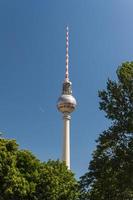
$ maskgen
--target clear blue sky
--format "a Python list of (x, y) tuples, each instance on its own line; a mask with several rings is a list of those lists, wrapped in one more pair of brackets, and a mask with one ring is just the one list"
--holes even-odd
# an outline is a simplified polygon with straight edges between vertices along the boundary
[(50, 159), (56, 159), (61, 157), (63, 128), (62, 117), (56, 108), (56, 103), (60, 94), (65, 71), (65, 26), (69, 24), (70, 32), (70, 77), (73, 84), (73, 95), (77, 98), (78, 104), (77, 110), (72, 114), (71, 141), (71, 161), (72, 169), (78, 177), (84, 174), (87, 170), (91, 155), (96, 146), (95, 140), (102, 131), (108, 127), (109, 123), (105, 118), (103, 112), (99, 111), (98, 106), (98, 98), (97, 94), (98, 90), (105, 88), (107, 78), (116, 79), (115, 71), (118, 65), (125, 61), (129, 61), (133, 60), (133, 0), (41, 0), (38, 1), (34, 0), (1, 0), (0, 3), (0, 130), (5, 132), (5, 137), (10, 138), (15, 138), (22, 148), (29, 149), (43, 161)]

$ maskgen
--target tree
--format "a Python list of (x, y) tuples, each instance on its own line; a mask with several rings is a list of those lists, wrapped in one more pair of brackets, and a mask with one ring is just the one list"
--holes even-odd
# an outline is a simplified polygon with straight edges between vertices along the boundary
[(43, 163), (36, 158), (32, 153), (26, 150), (20, 150), (15, 140), (11, 140), (0, 138), (0, 200), (58, 200), (66, 200), (64, 199), (77, 200), (78, 198), (78, 185), (76, 181), (72, 172), (68, 170), (65, 164), (59, 161), (50, 161)]
[(80, 181), (81, 187), (82, 199), (97, 200), (133, 200), (133, 62), (125, 62), (118, 68), (117, 73), (118, 80), (116, 81), (108, 80), (106, 90), (99, 91), (100, 103), (100, 110), (105, 111), (107, 118), (111, 120), (111, 126), (98, 137), (96, 150), (93, 153), (92, 159), (89, 165), (88, 172), (83, 176), (82, 176)]
[(79, 195), (78, 189), (78, 185), (74, 178), (74, 176), (72, 172), (68, 171), (67, 167), (66, 167), (65, 163), (61, 163), (60, 161), (48, 161), (46, 164), (42, 165), (42, 167), (40, 171), (39, 183), (37, 185), (37, 189), (38, 199), (53, 200), (77, 200)]
[(31, 152), (24, 150), (19, 150), (15, 140), (9, 140), (0, 138), (0, 200), (16, 200), (20, 199), (24, 200), (29, 199), (36, 199), (33, 194), (35, 193), (36, 182), (38, 179), (38, 172), (40, 165), (40, 161), (35, 158)]

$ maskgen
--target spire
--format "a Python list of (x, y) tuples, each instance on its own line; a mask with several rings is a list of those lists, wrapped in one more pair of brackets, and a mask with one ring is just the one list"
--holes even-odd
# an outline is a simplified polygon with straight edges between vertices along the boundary
[(69, 29), (67, 25), (66, 30), (66, 69), (65, 78), (65, 82), (68, 82), (69, 80)]

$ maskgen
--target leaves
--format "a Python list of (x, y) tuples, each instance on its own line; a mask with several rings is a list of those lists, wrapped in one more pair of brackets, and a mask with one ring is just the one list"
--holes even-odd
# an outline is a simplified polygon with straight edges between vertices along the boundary
[(72, 172), (68, 170), (65, 164), (59, 161), (49, 161), (45, 163), (40, 162), (32, 153), (26, 150), (19, 150), (18, 146), (14, 140), (9, 140), (0, 138), (0, 200), (40, 200), (48, 200), (46, 199), (53, 200), (77, 200), (79, 195), (77, 181), (76, 181)]
[(118, 81), (113, 81), (108, 78), (106, 90), (99, 91), (100, 103), (100, 110), (105, 111), (106, 117), (112, 121), (112, 123), (110, 127), (100, 135), (97, 141), (97, 148), (93, 153), (93, 157), (89, 165), (88, 172), (81, 178), (80, 182), (81, 186), (81, 190), (88, 200), (121, 200), (129, 200), (133, 199), (133, 62), (126, 62), (119, 67), (117, 71)]

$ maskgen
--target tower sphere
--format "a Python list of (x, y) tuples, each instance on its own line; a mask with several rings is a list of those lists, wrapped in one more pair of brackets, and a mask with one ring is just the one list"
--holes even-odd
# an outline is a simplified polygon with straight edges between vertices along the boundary
[(62, 94), (59, 98), (58, 100), (57, 107), (60, 112), (65, 113), (70, 113), (74, 111), (76, 106), (77, 105), (76, 100), (72, 95), (66, 94)]

